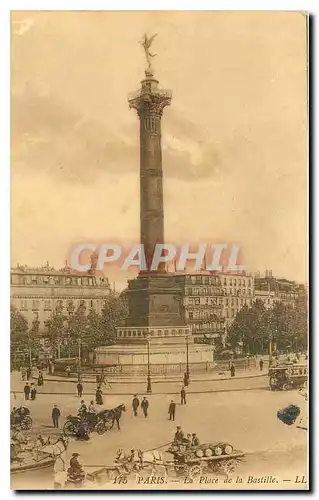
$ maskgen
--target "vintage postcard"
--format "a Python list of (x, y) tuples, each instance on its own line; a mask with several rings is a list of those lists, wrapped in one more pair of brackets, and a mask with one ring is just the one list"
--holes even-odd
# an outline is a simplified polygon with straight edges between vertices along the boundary
[(11, 410), (11, 488), (15, 490), (309, 490), (308, 409), (308, 243), (307, 239), (308, 155), (308, 15), (303, 12), (259, 11), (15, 11), (11, 13)]

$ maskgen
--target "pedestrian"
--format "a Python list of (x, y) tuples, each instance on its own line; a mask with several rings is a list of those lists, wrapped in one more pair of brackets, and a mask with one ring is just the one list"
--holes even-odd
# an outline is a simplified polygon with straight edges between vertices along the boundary
[(144, 397), (141, 403), (141, 407), (145, 418), (147, 418), (148, 414), (148, 411), (149, 403), (145, 396)]
[(21, 373), (22, 377), (22, 381), (25, 381), (26, 375), (26, 371), (23, 367)]
[(80, 380), (79, 380), (77, 384), (77, 389), (78, 397), (82, 397), (83, 390), (83, 386)]
[(66, 465), (66, 450), (62, 452), (56, 457), (53, 470), (54, 480), (54, 489), (62, 489), (65, 487), (67, 478)]
[(31, 369), (29, 366), (27, 369), (27, 374), (26, 372), (27, 378), (27, 380), (30, 380), (31, 376)]
[(27, 381), (24, 387), (24, 390), (25, 400), (29, 400), (30, 392), (30, 387)]
[(67, 479), (72, 483), (82, 483), (85, 478), (85, 473), (79, 461), (78, 457), (80, 456), (79, 453), (73, 453), (69, 465), (70, 465), (67, 471)]
[(56, 404), (54, 404), (52, 411), (51, 418), (52, 416), (53, 426), (54, 428), (58, 428), (59, 426), (59, 418), (61, 414), (60, 410)]
[(187, 373), (185, 371), (184, 376), (184, 385), (186, 388), (189, 384), (189, 377)]
[(43, 375), (42, 371), (39, 371), (38, 378), (38, 386), (42, 386), (43, 384)]
[(235, 375), (235, 367), (232, 362), (230, 368), (231, 377), (234, 377)]
[(67, 377), (70, 377), (71, 370), (69, 365), (66, 366), (66, 371)]
[(137, 413), (138, 408), (140, 404), (140, 402), (137, 396), (138, 395), (134, 395), (134, 397), (132, 401), (132, 405), (133, 411), (135, 417), (138, 416)]
[[(169, 420), (171, 420), (175, 421), (175, 418), (176, 404), (172, 399), (169, 406), (168, 415), (169, 413)], [(176, 429), (180, 429), (179, 427)]]
[(181, 390), (181, 405), (186, 404), (186, 392), (184, 386), (183, 386)]
[(103, 401), (102, 394), (103, 394), (101, 389), (100, 386), (96, 389), (96, 404), (101, 405), (103, 405)]
[(264, 363), (262, 357), (259, 362), (260, 371), (263, 371), (263, 367)]
[(31, 383), (31, 391), (30, 389), (31, 400), (33, 400), (33, 402), (36, 398), (37, 391), (35, 385), (34, 387), (34, 383)]

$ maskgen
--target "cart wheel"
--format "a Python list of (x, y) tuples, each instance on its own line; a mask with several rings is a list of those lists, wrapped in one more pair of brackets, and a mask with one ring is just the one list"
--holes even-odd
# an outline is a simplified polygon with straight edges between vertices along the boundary
[(214, 452), (215, 456), (219, 456), (223, 454), (223, 451), (221, 447), (220, 446), (216, 446), (214, 449)]
[(111, 429), (112, 425), (112, 420), (106, 420), (102, 423), (104, 424), (105, 431), (107, 431)]
[(192, 466), (191, 466), (188, 472), (188, 477), (193, 480), (201, 476), (202, 474), (202, 469), (200, 465), (194, 465)]
[(284, 383), (282, 387), (282, 390), (286, 390), (285, 391), (289, 390), (289, 384), (285, 383)]
[(226, 444), (224, 447), (224, 453), (227, 455), (229, 455), (233, 453), (233, 446), (229, 444)]
[(225, 460), (221, 465), (220, 467), (223, 472), (227, 475), (230, 476), (236, 471), (238, 464), (237, 460), (233, 459), (228, 459), (230, 460)]
[(70, 421), (68, 421), (64, 424), (63, 431), (66, 436), (71, 436), (75, 435), (76, 430), (72, 422)]
[(32, 426), (32, 418), (29, 416), (27, 416), (22, 420), (21, 425), (21, 429), (25, 430), (29, 430)]
[(177, 475), (183, 475), (188, 473), (188, 468), (186, 464), (183, 464), (179, 465), (175, 465), (175, 471)]
[(104, 422), (102, 421), (98, 422), (98, 423), (95, 428), (96, 432), (100, 435), (104, 434), (106, 431), (107, 430)]

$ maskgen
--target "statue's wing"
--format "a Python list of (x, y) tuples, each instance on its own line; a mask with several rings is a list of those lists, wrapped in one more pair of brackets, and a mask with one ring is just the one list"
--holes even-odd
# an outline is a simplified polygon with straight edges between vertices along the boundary
[(149, 46), (150, 46), (155, 37), (159, 34), (157, 33), (153, 34), (148, 40)]

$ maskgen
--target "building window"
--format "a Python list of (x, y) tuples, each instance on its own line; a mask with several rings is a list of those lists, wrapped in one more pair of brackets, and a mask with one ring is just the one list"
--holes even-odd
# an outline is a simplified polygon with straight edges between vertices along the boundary
[(27, 310), (27, 300), (21, 300), (20, 305), (21, 303), (20, 308), (22, 310)]
[(38, 310), (39, 308), (39, 300), (33, 300), (32, 307), (33, 310)]
[(47, 310), (51, 310), (51, 300), (47, 299), (45, 300), (44, 301), (44, 309)]

